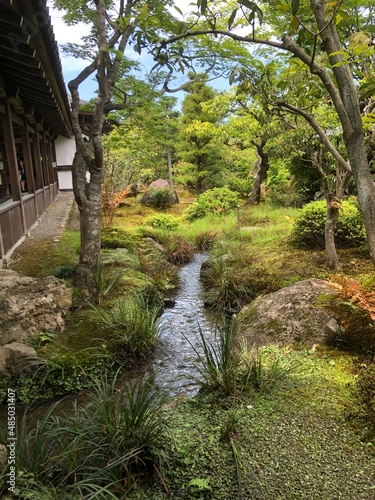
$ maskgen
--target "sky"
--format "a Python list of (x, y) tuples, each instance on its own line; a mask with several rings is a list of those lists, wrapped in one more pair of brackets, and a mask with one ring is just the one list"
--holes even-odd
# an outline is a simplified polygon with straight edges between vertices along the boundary
[[(52, 22), (55, 38), (59, 46), (66, 43), (79, 43), (82, 36), (88, 33), (88, 27), (82, 23), (74, 26), (66, 26), (62, 18), (62, 13), (53, 8), (53, 0), (47, 0), (47, 4)], [(67, 56), (63, 54), (61, 48), (59, 48), (64, 78), (67, 87), (68, 82), (77, 76), (87, 65), (88, 61), (75, 58), (71, 56)], [(95, 96), (95, 91), (97, 87), (97, 83), (94, 77), (89, 77), (86, 81), (81, 84), (79, 88), (80, 94), (82, 100), (89, 100)], [(191, 10), (189, 6), (189, 2), (185, 0), (175, 0), (175, 4), (185, 13)], [(139, 62), (145, 66), (147, 59), (140, 55)], [(135, 59), (139, 56), (131, 49), (131, 59)], [(178, 12), (174, 11), (173, 14), (178, 16)]]

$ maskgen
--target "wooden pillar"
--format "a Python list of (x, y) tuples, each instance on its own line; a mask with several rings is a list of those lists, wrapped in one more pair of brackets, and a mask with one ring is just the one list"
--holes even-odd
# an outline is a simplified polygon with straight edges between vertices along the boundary
[(37, 124), (35, 127), (35, 133), (33, 136), (33, 141), (34, 157), (36, 172), (36, 189), (40, 189), (44, 187), (44, 181), (42, 169), (41, 164), (41, 154), (40, 149), (39, 134)]
[(42, 138), (41, 146), (42, 162), (43, 171), (45, 182), (45, 186), (48, 186), (49, 196), (48, 206), (51, 202), (52, 204), (53, 199), (51, 191), (51, 183), (49, 167), (49, 161), (47, 152), (46, 141), (46, 137), (44, 132), (43, 131)]
[(17, 157), (13, 130), (12, 117), (10, 107), (7, 100), (5, 104), (6, 109), (6, 113), (2, 117), (2, 121), (6, 154), (10, 178), (11, 185), (12, 197), (14, 201), (21, 201), (22, 198), (18, 170)]
[(19, 178), (17, 157), (15, 144), (11, 110), (8, 100), (5, 104), (6, 113), (2, 117), (2, 121), (4, 138), (8, 165), (10, 176), (12, 195), (13, 201), (19, 201), (20, 203), (22, 226), (23, 232), (26, 233), (26, 224), (25, 215), (21, 191)]
[(27, 189), (28, 193), (35, 193), (35, 185), (33, 171), (33, 165), (30, 146), (28, 128), (28, 123), (26, 117), (24, 119), (24, 125), (21, 129), (21, 135), (23, 155), (25, 168), (26, 180)]

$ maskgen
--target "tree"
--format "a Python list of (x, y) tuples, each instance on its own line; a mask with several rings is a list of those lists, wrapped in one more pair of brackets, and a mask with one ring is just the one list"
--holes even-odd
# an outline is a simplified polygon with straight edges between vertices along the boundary
[[(264, 31), (258, 35), (259, 25), (263, 19), (264, 12), (258, 4), (244, 0), (239, 0), (227, 20), (227, 26), (217, 16), (212, 6), (207, 7), (207, 1), (198, 0), (197, 4), (200, 9), (200, 23), (193, 24), (181, 34), (162, 40), (161, 45), (165, 47), (187, 37), (218, 35), (226, 36), (240, 43), (254, 44), (266, 46), (289, 53), (300, 60), (323, 85), (327, 95), (334, 107), (341, 123), (346, 150), (357, 188), (358, 199), (364, 221), (371, 258), (375, 264), (375, 189), (366, 154), (360, 104), (344, 41), (341, 40), (338, 26), (347, 13), (340, 3), (326, 4), (324, 0), (313, 0), (300, 6), (299, 1), (294, 1), (289, 5), (272, 2), (271, 9), (266, 10), (266, 26), (275, 24), (273, 17), (276, 9), (278, 16), (277, 20), (279, 33), (286, 28), (286, 20), (290, 19), (287, 34), (280, 35), (277, 41)], [(236, 28), (250, 25), (251, 34), (245, 35), (239, 34)], [(218, 10), (234, 4), (224, 1), (214, 4)]]
[[(167, 8), (173, 6), (172, 1), (150, 3), (143, 0), (55, 0), (56, 8), (65, 11), (64, 21), (73, 25), (82, 21), (91, 26), (90, 36), (85, 37), (82, 45), (68, 44), (67, 50), (71, 53), (87, 60), (88, 64), (75, 79), (68, 84), (72, 100), (72, 126), (77, 149), (73, 164), (73, 186), (75, 197), (80, 213), (81, 242), (79, 263), (76, 267), (75, 276), (75, 285), (83, 297), (89, 299), (93, 297), (95, 288), (94, 273), (99, 264), (100, 254), (100, 227), (101, 189), (104, 173), (104, 152), (102, 140), (103, 125), (106, 117), (110, 112), (127, 109), (132, 104), (126, 89), (122, 88), (119, 82), (130, 66), (129, 59), (123, 54), (131, 45), (138, 54), (162, 37), (182, 30), (183, 23), (175, 19)], [(94, 73), (98, 84), (97, 96), (95, 100), (89, 136), (85, 136), (79, 122), (80, 101), (79, 86)], [(170, 87), (173, 75), (173, 68), (170, 62), (160, 81), (160, 92), (173, 91)], [(181, 66), (180, 46), (176, 51), (174, 61)], [(165, 62), (159, 54), (158, 64)], [(90, 177), (87, 181), (87, 171)]]
[(193, 83), (186, 91), (187, 94), (182, 103), (182, 113), (180, 121), (179, 141), (177, 147), (178, 156), (182, 162), (179, 166), (179, 177), (181, 182), (201, 193), (205, 189), (212, 188), (221, 184), (220, 180), (222, 169), (221, 153), (222, 135), (218, 128), (221, 118), (221, 114), (214, 111), (205, 109), (203, 105), (213, 99), (218, 94), (215, 90), (204, 82)]

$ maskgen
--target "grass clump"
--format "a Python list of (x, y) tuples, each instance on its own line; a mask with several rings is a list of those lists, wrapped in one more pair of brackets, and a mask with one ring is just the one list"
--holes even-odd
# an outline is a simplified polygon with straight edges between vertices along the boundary
[[(117, 381), (110, 383), (105, 379), (97, 382), (88, 402), (80, 409), (76, 404), (68, 415), (56, 415), (59, 406), (53, 405), (32, 431), (28, 431), (26, 413), (17, 428), (16, 456), (17, 468), (17, 498), (37, 498), (34, 494), (46, 491), (50, 486), (52, 492), (65, 491), (64, 495), (50, 498), (75, 499), (120, 498), (129, 493), (137, 483), (150, 476), (155, 470), (159, 470), (162, 457), (159, 446), (163, 427), (160, 417), (160, 410), (163, 398), (155, 392), (152, 379), (144, 379), (137, 385), (131, 387), (127, 386), (118, 391), (116, 387)], [(1, 474), (0, 480), (5, 489), (6, 468)]]
[(141, 296), (119, 297), (110, 309), (106, 309), (95, 306), (92, 306), (94, 320), (100, 329), (104, 330), (110, 339), (110, 348), (117, 360), (123, 362), (132, 358), (146, 358), (154, 349), (156, 345), (159, 332), (158, 321), (159, 307), (150, 307)]

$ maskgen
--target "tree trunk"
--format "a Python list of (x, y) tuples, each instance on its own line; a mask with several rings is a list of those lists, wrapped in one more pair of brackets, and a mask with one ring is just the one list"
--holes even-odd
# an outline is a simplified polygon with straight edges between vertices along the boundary
[(334, 194), (325, 191), (325, 198), (327, 206), (325, 229), (325, 247), (326, 259), (330, 269), (340, 269), (339, 259), (336, 250), (334, 234), (338, 218), (339, 218), (339, 206), (335, 198)]
[(87, 300), (95, 296), (95, 272), (99, 264), (100, 258), (100, 253), (101, 205), (101, 193), (102, 173), (94, 172), (90, 174), (90, 182), (87, 182), (86, 175), (86, 164), (80, 153), (77, 152), (73, 162), (73, 188), (76, 200), (80, 213), (80, 260), (75, 270), (74, 285), (79, 292), (78, 303), (83, 300)]
[(246, 203), (248, 205), (255, 205), (259, 203), (261, 198), (261, 184), (267, 179), (267, 175), (269, 167), (269, 159), (268, 154), (264, 152), (264, 148), (266, 144), (266, 140), (262, 137), (259, 142), (256, 146), (258, 158), (254, 165), (255, 167), (255, 174), (251, 193), (249, 198)]
[(310, 0), (313, 12), (324, 44), (324, 48), (327, 54), (336, 80), (340, 98), (336, 98), (334, 94), (331, 94), (332, 100), (340, 119), (343, 130), (343, 135), (357, 190), (359, 204), (364, 222), (371, 259), (375, 264), (375, 186), (370, 171), (366, 154), (360, 107), (357, 93), (349, 63), (345, 64), (341, 54), (343, 49), (334, 22), (327, 23), (326, 8), (325, 0)]

